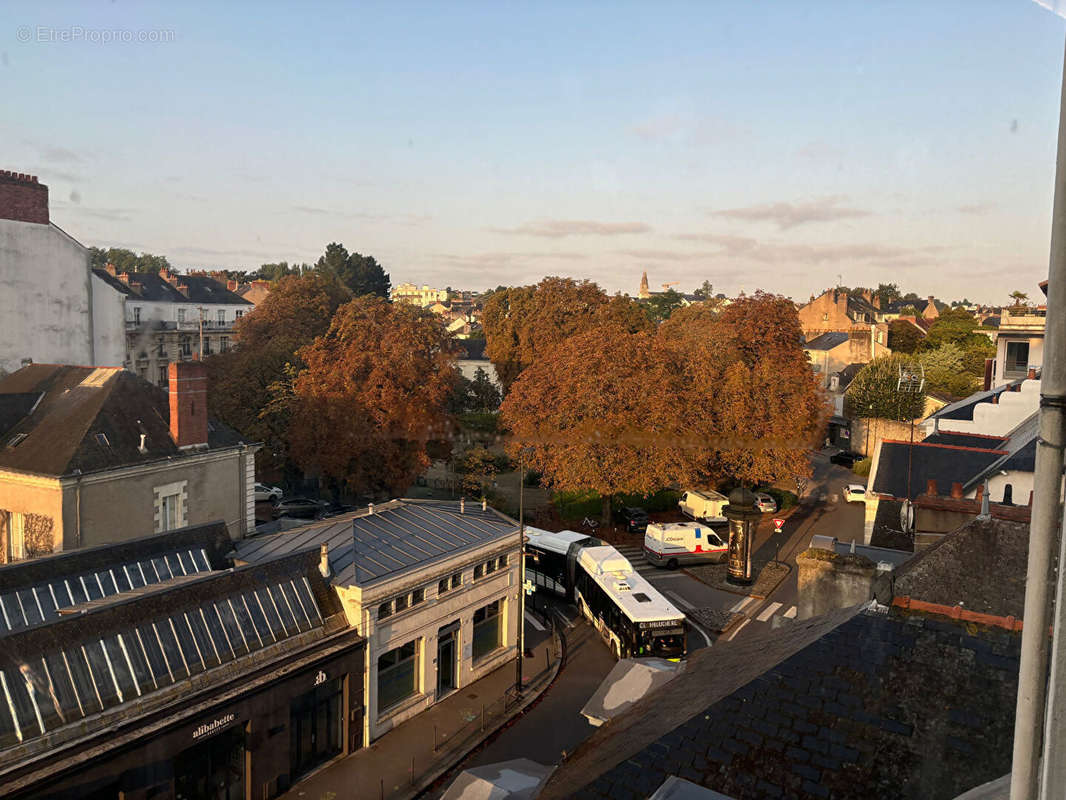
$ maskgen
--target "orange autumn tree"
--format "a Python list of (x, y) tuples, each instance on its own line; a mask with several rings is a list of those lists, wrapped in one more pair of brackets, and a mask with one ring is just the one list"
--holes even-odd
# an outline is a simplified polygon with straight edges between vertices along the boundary
[(611, 498), (618, 493), (650, 493), (672, 486), (710, 486), (727, 479), (754, 485), (808, 474), (807, 451), (819, 437), (825, 414), (824, 400), (802, 350), (799, 325), (794, 306), (787, 299), (762, 293), (739, 300), (718, 316), (692, 312), (652, 333), (630, 333), (606, 322), (563, 341), (523, 370), (501, 408), (503, 421), (513, 434), (509, 452), (540, 472), (549, 487), (569, 491), (596, 491), (604, 498), (604, 518), (609, 521)]
[(317, 271), (298, 276), (292, 275), (281, 278), (269, 295), (252, 310), (235, 323), (236, 339), (234, 349), (208, 357), (204, 362), (208, 372), (208, 403), (213, 415), (235, 428), (251, 440), (263, 442), (265, 447), (257, 457), (260, 467), (281, 467), (287, 463), (287, 444), (290, 415), (286, 404), (278, 402), (275, 390), (304, 365), (296, 352), (327, 331), (335, 310), (350, 298), (350, 292), (332, 276)]
[(595, 491), (603, 498), (603, 519), (610, 520), (612, 496), (622, 493), (650, 494), (678, 480), (678, 467), (684, 463), (682, 442), (678, 435), (683, 423), (681, 407), (672, 400), (675, 377), (669, 371), (655, 335), (647, 332), (633, 333), (608, 322), (566, 340), (527, 367), (516, 380), (501, 408), (501, 419), (514, 435), (508, 447), (513, 458), (524, 460), (526, 467), (542, 472), (544, 484), (562, 491)]
[(651, 326), (640, 306), (624, 295), (608, 296), (596, 283), (557, 277), (547, 277), (535, 286), (510, 287), (493, 292), (484, 308), (482, 322), (486, 337), (486, 355), (491, 360), (506, 392), (523, 370), (560, 342), (607, 321), (617, 324), (631, 332), (649, 330)]
[(456, 354), (453, 341), (439, 321), (427, 312), (367, 295), (353, 300), (337, 310), (328, 331), (298, 353), (307, 366), (291, 383), (292, 424), (288, 436), (293, 457), (301, 466), (349, 487), (354, 492), (397, 494), (405, 489), (428, 466), (427, 443), (443, 437), (450, 427), (445, 405), (453, 385)]

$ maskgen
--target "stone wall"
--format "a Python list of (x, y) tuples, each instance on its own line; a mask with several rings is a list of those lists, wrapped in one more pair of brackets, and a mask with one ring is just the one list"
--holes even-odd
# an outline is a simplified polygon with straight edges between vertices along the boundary
[(854, 606), (870, 600), (874, 595), (874, 584), (877, 573), (876, 565), (867, 557), (855, 555), (841, 555), (832, 551), (811, 548), (797, 556), (798, 576), (798, 619), (805, 619), (823, 614), (834, 609)]

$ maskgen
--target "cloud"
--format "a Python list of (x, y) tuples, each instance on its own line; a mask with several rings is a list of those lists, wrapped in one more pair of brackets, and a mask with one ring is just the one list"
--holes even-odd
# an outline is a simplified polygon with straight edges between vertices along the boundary
[[(65, 212), (87, 217), (111, 221), (130, 221), (139, 209), (110, 208), (90, 207), (80, 205), (81, 198), (79, 193), (72, 192), (70, 202), (53, 200), (52, 205)], [(73, 199), (76, 194), (78, 199)]]
[(74, 173), (61, 170), (57, 170), (46, 166), (32, 167), (28, 170), (29, 174), (37, 175), (41, 181), (46, 183), (50, 181), (57, 180), (73, 183), (77, 183), (83, 181), (82, 176)]
[(970, 204), (958, 206), (956, 209), (959, 213), (970, 215), (983, 215), (991, 212), (996, 208), (996, 204), (983, 203), (979, 204)]
[(83, 163), (85, 160), (81, 155), (69, 149), (61, 147), (43, 147), (41, 157), (47, 161), (58, 163)]
[(778, 202), (712, 212), (714, 216), (749, 222), (773, 222), (782, 230), (793, 228), (805, 224), (820, 222), (828, 222), (870, 216), (871, 212), (861, 209), (839, 205), (845, 198), (841, 196), (831, 196), (798, 203)]
[(376, 214), (360, 212), (347, 212), (315, 206), (295, 205), (290, 207), (290, 211), (315, 216), (329, 216), (348, 219), (357, 219), (378, 222), (384, 222), (405, 225), (418, 225), (433, 219), (428, 215), (406, 214)]
[(646, 233), (652, 230), (651, 226), (642, 222), (604, 222), (585, 220), (542, 220), (530, 222), (516, 228), (490, 228), (491, 232), (510, 235), (526, 235), (547, 238), (561, 238), (573, 235), (609, 236)]

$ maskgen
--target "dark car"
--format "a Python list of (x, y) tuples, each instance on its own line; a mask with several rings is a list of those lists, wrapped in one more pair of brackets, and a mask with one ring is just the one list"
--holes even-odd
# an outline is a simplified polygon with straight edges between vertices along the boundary
[(855, 463), (864, 459), (864, 455), (849, 451), (842, 451), (831, 456), (830, 459), (831, 463), (841, 465), (849, 468), (853, 467)]
[(273, 512), (275, 518), (286, 517), (309, 519), (316, 519), (322, 517), (328, 509), (328, 504), (323, 501), (309, 498), (299, 497), (284, 499), (277, 503)]
[(621, 522), (625, 524), (626, 529), (629, 533), (642, 534), (646, 531), (649, 521), (647, 513), (644, 509), (633, 507), (623, 507), (619, 512), (619, 518)]

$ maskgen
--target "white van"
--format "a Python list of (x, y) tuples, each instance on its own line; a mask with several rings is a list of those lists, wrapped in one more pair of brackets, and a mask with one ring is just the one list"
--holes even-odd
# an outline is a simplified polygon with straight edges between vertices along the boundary
[(694, 519), (709, 522), (727, 522), (723, 512), (724, 507), (728, 505), (728, 498), (713, 490), (706, 490), (690, 490), (685, 492), (679, 501), (679, 506), (682, 513)]
[(728, 543), (722, 539), (719, 533), (702, 523), (686, 522), (684, 523), (653, 523), (648, 525), (644, 542), (644, 554), (647, 561), (654, 566), (674, 569), (682, 565), (704, 563), (719, 563), (725, 560), (728, 554)]

